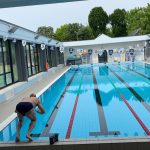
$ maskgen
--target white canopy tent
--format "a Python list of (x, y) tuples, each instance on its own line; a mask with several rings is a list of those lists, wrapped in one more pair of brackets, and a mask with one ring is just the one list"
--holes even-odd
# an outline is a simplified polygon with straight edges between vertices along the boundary
[[(87, 49), (90, 48), (100, 49), (100, 47), (106, 48), (107, 50), (107, 47), (111, 46), (110, 49), (111, 48), (116, 47), (117, 47), (117, 48), (121, 46), (126, 47), (132, 45), (136, 44), (134, 43), (144, 44), (144, 42), (150, 39), (150, 35), (146, 35), (136, 36), (126, 37), (112, 38), (104, 34), (99, 35), (96, 39), (92, 40), (76, 41), (69, 42), (65, 42), (63, 43), (64, 47), (68, 47), (83, 48)], [(112, 44), (114, 46), (112, 47)]]

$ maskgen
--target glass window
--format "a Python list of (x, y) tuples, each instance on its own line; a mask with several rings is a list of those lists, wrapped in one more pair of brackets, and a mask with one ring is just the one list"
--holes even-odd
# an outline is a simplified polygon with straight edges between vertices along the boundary
[(30, 52), (31, 58), (32, 70), (33, 76), (36, 72), (35, 71), (35, 65), (34, 52), (33, 48), (30, 44)]
[(30, 55), (30, 51), (28, 43), (25, 48), (26, 56), (26, 60), (28, 71), (28, 76), (31, 76), (32, 75), (31, 70), (31, 66)]
[(36, 46), (34, 49), (34, 54), (35, 64), (35, 68), (37, 74), (39, 71), (39, 52)]
[(47, 52), (47, 59), (50, 69), (52, 66), (52, 59), (51, 56), (52, 58), (51, 53), (52, 52), (49, 47), (46, 52)]
[(17, 81), (18, 81), (17, 63), (16, 60), (15, 45), (12, 45), (15, 44), (10, 42), (12, 41), (8, 40), (4, 42), (1, 38), (0, 40), (0, 88), (4, 87)]
[(18, 81), (18, 76), (17, 63), (16, 52), (15, 47), (15, 43), (12, 43), (11, 41), (11, 50), (12, 60), (12, 64), (13, 72), (14, 82)]
[(29, 45), (27, 45), (26, 48), (27, 61), (27, 65), (30, 69), (31, 65), (30, 58), (30, 54)]
[(4, 87), (5, 85), (5, 79), (4, 75), (0, 75), (0, 88)]
[(28, 68), (28, 75), (31, 76), (33, 74), (31, 72), (31, 68)]
[(27, 44), (26, 47), (25, 52), (26, 50), (26, 58), (28, 70), (28, 75), (31, 76), (35, 74), (39, 73), (39, 52), (36, 46), (35, 46), (31, 44)]
[(0, 73), (1, 75), (4, 71), (3, 66), (3, 62), (2, 51), (2, 47), (0, 45)]
[(12, 83), (12, 74), (11, 73), (7, 73), (6, 76), (6, 83), (7, 85)]
[(51, 53), (52, 62), (52, 66), (55, 67), (56, 65), (56, 56), (54, 55), (56, 55), (54, 50), (52, 50)]
[(4, 58), (5, 68), (5, 72), (10, 72), (11, 71), (10, 66), (10, 52), (9, 51), (8, 42), (6, 41), (7, 42), (3, 42), (3, 52)]

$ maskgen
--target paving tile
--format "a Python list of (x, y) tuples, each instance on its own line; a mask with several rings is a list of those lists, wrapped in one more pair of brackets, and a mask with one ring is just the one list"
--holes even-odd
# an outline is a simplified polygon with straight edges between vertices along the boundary
[[(48, 72), (46, 77), (40, 81), (34, 83), (29, 87), (17, 94), (12, 98), (8, 100), (1, 103), (0, 104), (0, 114), (4, 114), (2, 115), (0, 115), (0, 123), (4, 121), (7, 118), (13, 113), (14, 113), (15, 108), (17, 103), (24, 97), (30, 95), (31, 91), (34, 93), (38, 93), (39, 92), (43, 89), (50, 83), (55, 79), (62, 73), (66, 70), (68, 69), (68, 67), (65, 67), (58, 69), (54, 72), (56, 73)], [(47, 74), (44, 72), (43, 72), (43, 73)], [(11, 87), (10, 85), (9, 89)]]

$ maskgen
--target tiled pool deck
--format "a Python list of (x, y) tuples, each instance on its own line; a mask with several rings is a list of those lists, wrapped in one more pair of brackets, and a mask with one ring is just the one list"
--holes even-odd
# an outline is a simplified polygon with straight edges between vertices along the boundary
[[(25, 87), (27, 88), (25, 89), (17, 94), (16, 94), (11, 98), (7, 100), (2, 100), (4, 101), (0, 103), (0, 114), (3, 114), (1, 115), (0, 116), (0, 124), (4, 121), (11, 115), (14, 113), (15, 107), (18, 102), (24, 97), (28, 96), (32, 93), (38, 93), (47, 86), (51, 83), (57, 78), (64, 72), (68, 69), (68, 67), (65, 67), (61, 68), (56, 68), (54, 72), (54, 70), (49, 70), (49, 72), (43, 72), (46, 74), (45, 78), (42, 79), (33, 83), (29, 86)], [(23, 83), (16, 83), (16, 85), (11, 85), (13, 86), (8, 87), (9, 89), (12, 88), (18, 84), (19, 85)], [(0, 92), (1, 92), (0, 95), (3, 91), (3, 89)], [(5, 90), (7, 90), (7, 88), (4, 89)], [(33, 78), (35, 77), (30, 77)]]

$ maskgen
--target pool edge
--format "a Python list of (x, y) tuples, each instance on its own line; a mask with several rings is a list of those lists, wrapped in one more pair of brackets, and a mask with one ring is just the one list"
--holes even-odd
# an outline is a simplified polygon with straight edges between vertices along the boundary
[(106, 150), (112, 149), (119, 150), (128, 150), (132, 148), (132, 150), (137, 150), (137, 149), (141, 150), (146, 150), (150, 149), (150, 136), (146, 136), (148, 137), (127, 137), (111, 138), (105, 139), (107, 138), (97, 139), (78, 139), (74, 140), (74, 139), (61, 140), (53, 145), (51, 145), (50, 146), (49, 141), (36, 141), (28, 143), (26, 142), (17, 143), (13, 142), (0, 142), (0, 149), (3, 150), (7, 148), (7, 150), (18, 150), (25, 149), (27, 148), (28, 150), (32, 149), (33, 150), (40, 150), (44, 148), (49, 149), (62, 150), (75, 150), (79, 149), (86, 150), (88, 149), (97, 150), (101, 149)]
[[(43, 89), (39, 92), (36, 94), (38, 98), (42, 93), (43, 93), (52, 85), (60, 78), (72, 67), (69, 67), (64, 71), (57, 77), (51, 82)], [(18, 114), (14, 113), (7, 118), (1, 123), (0, 124), (0, 132), (11, 122), (18, 116), (16, 115)]]

